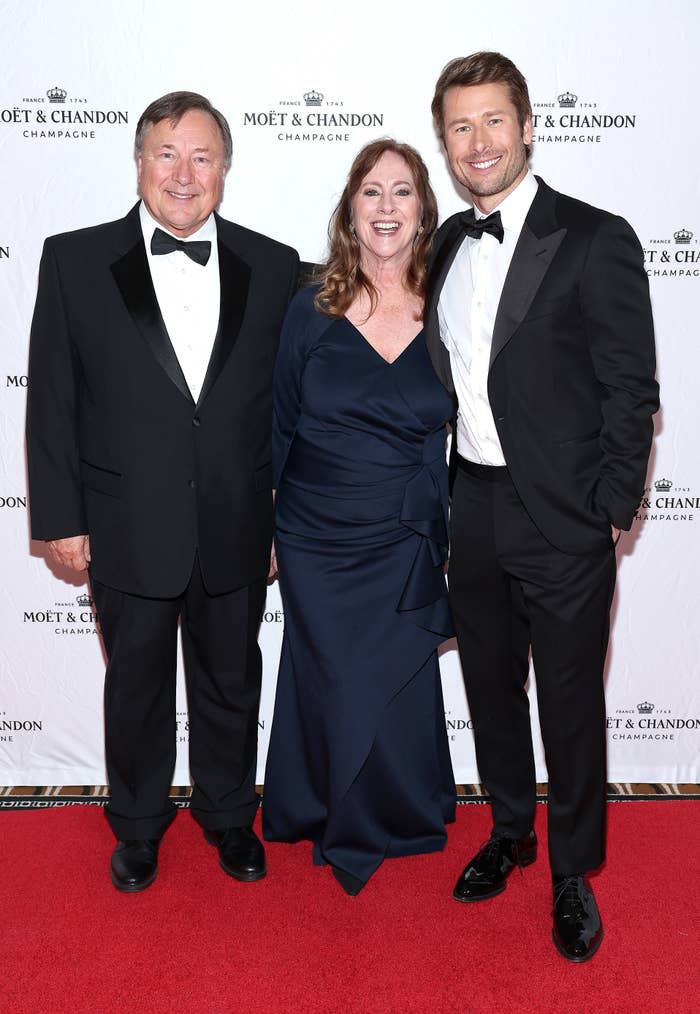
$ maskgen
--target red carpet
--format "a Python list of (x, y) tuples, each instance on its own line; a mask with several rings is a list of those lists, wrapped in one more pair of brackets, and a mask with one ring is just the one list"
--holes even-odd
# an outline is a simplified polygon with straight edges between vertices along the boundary
[[(609, 805), (608, 865), (593, 881), (607, 933), (599, 954), (588, 964), (573, 966), (558, 956), (550, 940), (548, 873), (545, 850), (522, 877), (515, 871), (504, 895), (476, 906), (451, 901), (452, 884), (466, 859), (488, 834), (489, 812), (484, 806), (462, 806), (444, 854), (388, 861), (357, 899), (345, 897), (327, 869), (312, 868), (309, 846), (268, 846), (270, 874), (261, 884), (241, 885), (219, 872), (215, 850), (206, 844), (187, 811), (181, 812), (162, 845), (158, 880), (144, 895), (123, 896), (114, 890), (106, 873), (113, 840), (100, 810), (90, 807), (2, 815), (0, 1011), (37, 1014), (322, 1014), (386, 1014), (572, 1012), (695, 1014), (700, 1008), (700, 880), (697, 861), (700, 803), (662, 801)], [(538, 806), (538, 834), (543, 838), (547, 809)]]

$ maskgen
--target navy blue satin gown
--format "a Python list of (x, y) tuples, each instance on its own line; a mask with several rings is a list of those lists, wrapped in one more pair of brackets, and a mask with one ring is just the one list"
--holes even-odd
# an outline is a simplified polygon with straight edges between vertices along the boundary
[(421, 332), (392, 365), (385, 361), (346, 318), (333, 320), (313, 309), (314, 289), (304, 289), (293, 300), (285, 322), (275, 376), (273, 461), (276, 488), (276, 546), (285, 617), (285, 628), (264, 789), (263, 826), (265, 839), (290, 842), (311, 839), (315, 863), (329, 863), (365, 882), (385, 858), (442, 850), (446, 839), (445, 823), (454, 819), (455, 793), (445, 723), (436, 647), (452, 634), (443, 567), (447, 552), (447, 470), (445, 462), (445, 424), (451, 414), (451, 401), (434, 373)]

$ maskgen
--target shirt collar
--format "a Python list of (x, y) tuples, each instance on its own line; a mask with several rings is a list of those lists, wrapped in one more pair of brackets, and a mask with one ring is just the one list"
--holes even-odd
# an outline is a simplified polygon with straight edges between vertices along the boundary
[[(504, 230), (520, 233), (538, 188), (538, 183), (530, 169), (518, 185), (493, 211), (500, 211)], [(477, 219), (488, 217), (474, 205), (475, 215)]]
[[(182, 238), (156, 221), (147, 209), (144, 201), (142, 200), (139, 207), (140, 222), (145, 243), (148, 249), (156, 227), (178, 239)], [(216, 243), (217, 238), (216, 217), (212, 213), (198, 230), (186, 238), (186, 241), (207, 240)]]

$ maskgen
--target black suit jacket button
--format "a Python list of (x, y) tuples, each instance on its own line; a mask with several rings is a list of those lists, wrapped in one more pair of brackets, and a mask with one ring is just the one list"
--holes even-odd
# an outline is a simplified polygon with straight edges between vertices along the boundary
[(195, 416), (192, 420), (192, 424), (194, 427), (198, 427), (201, 425), (201, 421), (199, 417)]
[(190, 479), (188, 482), (188, 485), (190, 489), (194, 489), (196, 484), (194, 479)]

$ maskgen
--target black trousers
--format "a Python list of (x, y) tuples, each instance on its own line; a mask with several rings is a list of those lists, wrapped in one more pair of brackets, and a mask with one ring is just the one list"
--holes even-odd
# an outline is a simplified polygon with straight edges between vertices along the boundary
[(255, 780), (258, 708), (260, 696), (262, 665), (257, 639), (267, 589), (264, 581), (217, 597), (206, 593), (197, 558), (189, 584), (181, 596), (171, 599), (143, 598), (112, 589), (92, 579), (92, 591), (108, 659), (105, 684), (105, 741), (110, 800), (105, 812), (117, 839), (160, 838), (177, 813), (168, 796), (176, 759), (176, 659), (178, 621), (181, 627), (189, 719), (189, 759), (193, 790), (191, 800), (192, 813), (202, 826), (211, 830), (252, 824), (256, 809)]
[(531, 649), (536, 679), (539, 716), (549, 780), (548, 837), (551, 868), (554, 875), (581, 874), (596, 868), (604, 859), (606, 779), (606, 744), (603, 672), (609, 632), (609, 614), (616, 576), (614, 549), (597, 555), (569, 556), (550, 545), (532, 522), (515, 490), (507, 469), (473, 465), (460, 459), (453, 490), (451, 519), (450, 598), (475, 738), (476, 756), (481, 778), (491, 797), (495, 832), (520, 838), (533, 827), (536, 784), (528, 698), (525, 690)]

